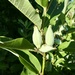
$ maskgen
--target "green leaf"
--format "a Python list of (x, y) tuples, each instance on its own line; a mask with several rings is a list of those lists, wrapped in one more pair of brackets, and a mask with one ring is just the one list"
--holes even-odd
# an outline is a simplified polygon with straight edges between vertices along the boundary
[(52, 25), (56, 25), (57, 20), (59, 15), (54, 16), (52, 19), (51, 17), (50, 24)]
[(25, 67), (29, 69), (35, 73), (38, 74), (38, 72), (36, 68), (23, 58), (24, 57), (19, 56), (19, 59), (20, 61), (24, 66)]
[(8, 0), (19, 10), (32, 22), (40, 29), (41, 27), (42, 21), (39, 15), (30, 3), (29, 0)]
[(75, 32), (75, 28), (71, 28), (67, 31), (65, 32), (67, 33), (71, 33)]
[(72, 36), (72, 40), (73, 38), (75, 41), (75, 32), (73, 32)]
[(31, 71), (36, 73), (40, 73), (41, 69), (41, 66), (37, 58), (32, 54), (28, 51), (24, 52), (26, 51), (14, 50), (9, 50), (11, 51), (19, 55), (18, 56), (18, 57), (20, 61), (24, 66), (25, 68), (30, 70)]
[(64, 58), (59, 58), (55, 63), (56, 66), (61, 66), (60, 63), (63, 63), (64, 65), (64, 60), (65, 62)]
[(22, 72), (21, 71), (21, 75), (39, 75), (37, 74), (36, 74), (28, 69), (24, 68)]
[(64, 49), (64, 51), (71, 52), (75, 52), (75, 41), (72, 41), (66, 49)]
[(11, 40), (13, 39), (5, 36), (0, 36), (0, 41), (4, 42), (7, 41)]
[(35, 0), (37, 3), (38, 4), (43, 7), (47, 7), (48, 5), (48, 0)]
[[(26, 68), (32, 71), (33, 72), (38, 74), (41, 70), (41, 66), (37, 58), (29, 52), (25, 52), (18, 50), (12, 49), (14, 50), (10, 49), (2, 48), (12, 53), (18, 57), (20, 61), (24, 66)], [(30, 55), (29, 56), (29, 54), (30, 54)], [(33, 59), (32, 60), (32, 58), (33, 58)], [(35, 61), (34, 62), (34, 60), (35, 60)]]
[(64, 1), (64, 0), (57, 0), (59, 5), (61, 3)]
[(75, 41), (70, 41), (72, 42), (65, 42), (61, 44), (58, 48), (59, 50), (62, 49), (65, 51), (70, 52), (75, 52)]
[(1, 43), (0, 42), (0, 47), (3, 48), (16, 49), (20, 50), (29, 49), (34, 49), (34, 47), (30, 42), (23, 38), (19, 38), (9, 41)]
[(48, 62), (47, 60), (45, 70), (48, 72), (52, 70), (52, 64), (49, 60)]
[(59, 48), (57, 49), (62, 50), (68, 47), (70, 43), (71, 42), (64, 42), (57, 47)]
[(32, 63), (36, 68), (39, 72), (40, 74), (41, 70), (41, 65), (39, 61), (33, 54), (28, 51), (24, 51), (29, 57), (29, 58)]
[(50, 18), (51, 18), (61, 13), (63, 9), (64, 5), (64, 2), (61, 2), (59, 5), (57, 1), (57, 0), (50, 0), (50, 6), (48, 12), (49, 16), (50, 14)]

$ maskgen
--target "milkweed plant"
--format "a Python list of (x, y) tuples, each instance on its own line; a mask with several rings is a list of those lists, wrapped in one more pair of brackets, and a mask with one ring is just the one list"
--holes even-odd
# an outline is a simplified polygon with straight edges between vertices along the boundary
[[(50, 73), (62, 70), (65, 68), (69, 70), (73, 68), (74, 70), (74, 61), (75, 41), (75, 8), (75, 2), (74, 0), (70, 1), (72, 0), (34, 0), (35, 6), (33, 4), (31, 0), (8, 0), (11, 4), (15, 6), (23, 15), (29, 19), (32, 24), (28, 24), (30, 23), (26, 20), (24, 24), (23, 25), (28, 28), (32, 25), (33, 29), (32, 30), (33, 32), (31, 38), (32, 39), (31, 41), (27, 40), (28, 39), (24, 37), (18, 38), (3, 42), (4, 41), (0, 40), (0, 48), (1, 48), (10, 52), (17, 56), (19, 60), (23, 65), (24, 66), (22, 71), (21, 74), (22, 75), (50, 75)], [(71, 57), (74, 58), (71, 60), (67, 60)], [(23, 23), (22, 19), (21, 21), (20, 19), (19, 21)], [(23, 30), (21, 32), (24, 36)], [(6, 38), (5, 35), (4, 38)]]

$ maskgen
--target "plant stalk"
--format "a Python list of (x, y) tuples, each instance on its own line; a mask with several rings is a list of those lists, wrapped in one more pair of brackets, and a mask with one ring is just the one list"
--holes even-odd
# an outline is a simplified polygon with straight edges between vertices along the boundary
[(44, 53), (43, 56), (42, 68), (42, 74), (40, 75), (44, 75), (45, 63), (46, 57), (46, 53)]

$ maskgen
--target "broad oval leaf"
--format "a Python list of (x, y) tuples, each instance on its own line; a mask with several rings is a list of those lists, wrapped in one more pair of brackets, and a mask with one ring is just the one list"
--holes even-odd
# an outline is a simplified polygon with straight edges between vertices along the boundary
[(68, 47), (70, 43), (71, 42), (64, 42), (57, 47), (59, 48), (57, 49), (62, 50)]
[(0, 47), (4, 48), (15, 49), (23, 50), (26, 49), (34, 49), (34, 46), (27, 40), (23, 38), (19, 38), (9, 41), (1, 43), (0, 42)]
[(29, 1), (30, 0), (8, 0), (19, 10), (32, 22), (40, 29), (41, 28), (42, 20), (39, 15), (33, 7)]

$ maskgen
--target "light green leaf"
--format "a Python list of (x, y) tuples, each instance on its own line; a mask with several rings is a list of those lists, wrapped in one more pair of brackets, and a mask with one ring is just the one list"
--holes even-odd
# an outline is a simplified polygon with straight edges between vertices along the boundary
[(68, 47), (70, 43), (71, 42), (64, 42), (57, 47), (59, 48), (57, 49), (62, 50)]
[(61, 44), (58, 48), (59, 50), (63, 49), (64, 51), (71, 52), (75, 52), (75, 41), (71, 41), (69, 42), (65, 42)]
[(64, 58), (62, 58), (58, 59), (55, 63), (56, 66), (61, 66), (60, 62), (61, 63), (65, 64), (64, 63), (64, 60), (65, 62)]
[(23, 38), (19, 38), (9, 41), (1, 43), (0, 42), (0, 47), (3, 48), (16, 49), (20, 50), (29, 49), (34, 49), (34, 47), (30, 42)]
[(38, 4), (43, 7), (47, 7), (48, 5), (48, 0), (35, 0), (37, 3)]
[(39, 16), (39, 15), (30, 3), (29, 0), (8, 0), (19, 10), (32, 22), (40, 29), (41, 27), (42, 21), (40, 17)]
[(72, 41), (66, 49), (64, 49), (64, 51), (71, 52), (75, 52), (75, 41)]
[(29, 57), (30, 60), (39, 72), (40, 74), (41, 70), (41, 65), (39, 61), (33, 54), (28, 51), (24, 51)]
[(24, 66), (25, 67), (29, 69), (35, 73), (38, 74), (38, 72), (36, 68), (23, 58), (24, 57), (19, 56), (19, 59), (20, 61)]
[(61, 3), (64, 1), (64, 0), (57, 0), (59, 5)]
[(75, 9), (75, 0), (74, 0), (70, 2), (67, 7), (67, 12), (73, 9), (74, 7)]

